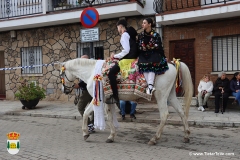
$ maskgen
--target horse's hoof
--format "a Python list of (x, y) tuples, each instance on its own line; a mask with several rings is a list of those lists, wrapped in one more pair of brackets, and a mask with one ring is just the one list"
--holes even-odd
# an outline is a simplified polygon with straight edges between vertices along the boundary
[(106, 143), (113, 143), (113, 140), (109, 139), (108, 140), (107, 138)]
[(148, 143), (148, 145), (156, 145), (156, 142), (154, 142), (150, 140)]
[(90, 135), (85, 135), (84, 138), (85, 142), (87, 139)]
[(188, 138), (184, 138), (184, 143), (190, 143), (190, 139)]

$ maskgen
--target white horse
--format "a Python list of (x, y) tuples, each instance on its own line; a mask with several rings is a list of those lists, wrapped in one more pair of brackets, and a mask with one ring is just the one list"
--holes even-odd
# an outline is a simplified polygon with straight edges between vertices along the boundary
[[(158, 106), (160, 113), (160, 117), (161, 121), (156, 133), (150, 140), (148, 144), (152, 145), (156, 144), (158, 139), (160, 139), (163, 128), (167, 120), (169, 114), (168, 110), (167, 101), (173, 106), (181, 118), (184, 126), (184, 134), (185, 132), (184, 140), (185, 144), (189, 142), (189, 137), (190, 133), (188, 123), (187, 121), (189, 109), (193, 92), (193, 86), (191, 77), (190, 72), (187, 66), (182, 61), (180, 66), (182, 77), (182, 86), (184, 93), (184, 107), (181, 105), (176, 96), (175, 84), (177, 72), (173, 64), (168, 64), (169, 68), (164, 74), (156, 76), (154, 85), (157, 90), (153, 93), (157, 101)], [(82, 59), (80, 58), (72, 60), (54, 66), (58, 69), (63, 66), (65, 67), (64, 84), (63, 86), (65, 94), (69, 94), (72, 90), (73, 82), (76, 78), (80, 78), (82, 80), (87, 83), (87, 89), (92, 97), (94, 71), (97, 60), (87, 59)], [(105, 109), (109, 119), (110, 123), (110, 128), (111, 132), (106, 142), (109, 143), (113, 142), (116, 135), (116, 130), (113, 124), (112, 108), (115, 107), (115, 104), (105, 104)], [(88, 117), (93, 110), (93, 105), (91, 102), (86, 108), (83, 117), (83, 123), (82, 128), (85, 141), (89, 136), (87, 123)], [(136, 101), (139, 97), (135, 95), (130, 96), (128, 95), (119, 95), (119, 99), (129, 101)]]

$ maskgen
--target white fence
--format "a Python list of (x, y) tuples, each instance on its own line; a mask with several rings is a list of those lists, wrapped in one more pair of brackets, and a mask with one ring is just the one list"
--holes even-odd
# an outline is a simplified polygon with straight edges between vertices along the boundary
[[(84, 8), (90, 5), (86, 3), (85, 0), (0, 0), (0, 19), (5, 19), (23, 16), (26, 16), (38, 14), (45, 14), (48, 12), (61, 10), (77, 8)], [(130, 0), (95, 0), (92, 4), (93, 6), (111, 3), (126, 2)], [(141, 3), (141, 0), (138, 1)]]
[(38, 14), (43, 13), (43, 1), (47, 1), (45, 0), (1, 0), (0, 3), (0, 19), (4, 19), (7, 18), (23, 16), (28, 15)]

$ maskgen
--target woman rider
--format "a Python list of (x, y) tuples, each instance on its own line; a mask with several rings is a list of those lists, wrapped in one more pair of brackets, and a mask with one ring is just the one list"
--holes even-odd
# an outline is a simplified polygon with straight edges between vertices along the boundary
[(164, 53), (160, 36), (153, 28), (154, 27), (153, 20), (150, 18), (145, 18), (142, 23), (142, 27), (144, 31), (138, 35), (138, 49), (140, 50), (138, 63), (139, 67), (139, 72), (144, 74), (144, 76), (148, 84), (148, 87), (146, 91), (147, 94), (152, 94), (155, 89), (153, 86), (154, 84), (155, 74), (160, 75), (158, 74), (163, 74), (165, 71), (169, 69), (168, 66), (166, 57)]

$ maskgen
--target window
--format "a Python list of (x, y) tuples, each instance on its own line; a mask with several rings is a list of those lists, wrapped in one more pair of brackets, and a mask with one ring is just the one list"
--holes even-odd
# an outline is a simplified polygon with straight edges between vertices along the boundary
[[(42, 48), (40, 47), (29, 47), (25, 48), (21, 48), (21, 56), (22, 66), (40, 65), (42, 65)], [(41, 74), (42, 72), (42, 66), (37, 66), (39, 67), (35, 67), (22, 69), (22, 74)]]
[(215, 37), (212, 39), (213, 51), (213, 71), (239, 71), (240, 69), (240, 35), (231, 35), (233, 36)]
[(103, 42), (99, 41), (98, 42), (94, 42), (82, 43), (78, 43), (77, 46), (77, 57), (81, 57), (83, 55), (87, 55), (91, 58), (98, 59), (104, 59), (104, 53), (103, 46)]

